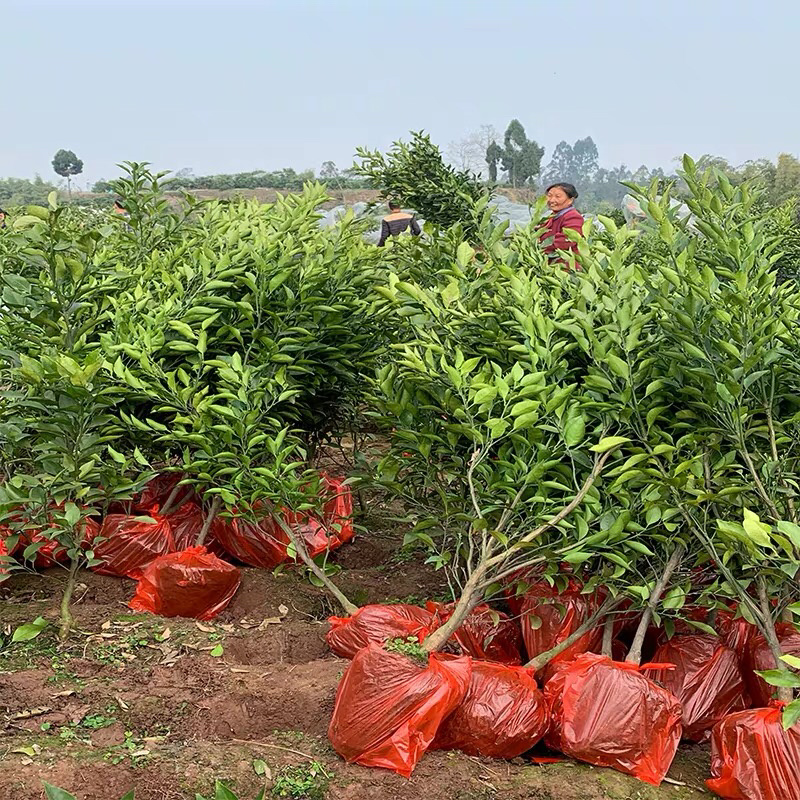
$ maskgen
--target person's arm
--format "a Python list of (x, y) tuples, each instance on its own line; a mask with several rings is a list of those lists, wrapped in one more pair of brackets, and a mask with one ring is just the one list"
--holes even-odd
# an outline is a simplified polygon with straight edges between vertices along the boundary
[(386, 220), (382, 220), (380, 237), (378, 243), (377, 247), (383, 247), (386, 241), (390, 234), (389, 226)]
[(416, 217), (412, 217), (410, 224), (410, 228), (412, 235), (417, 236), (421, 235), (421, 229), (417, 221)]

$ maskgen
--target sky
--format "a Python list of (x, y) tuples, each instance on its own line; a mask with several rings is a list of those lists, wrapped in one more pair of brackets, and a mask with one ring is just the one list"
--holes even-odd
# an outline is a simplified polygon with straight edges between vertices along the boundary
[(78, 184), (116, 176), (120, 160), (147, 160), (160, 169), (193, 168), (195, 175), (287, 167), (318, 169), (326, 159), (349, 167), (357, 145), (385, 149), (412, 130), (425, 129), (442, 148), (489, 123), (501, 130), (515, 117), (545, 149), (544, 164), (559, 141), (593, 136), (603, 165), (670, 167), (678, 154), (718, 153), (734, 163), (800, 150), (800, 105), (796, 83), (800, 3), (796, 0), (349, 0), (136, 0), (0, 0), (0, 176), (56, 178), (49, 163), (58, 148), (72, 149), (86, 165)]

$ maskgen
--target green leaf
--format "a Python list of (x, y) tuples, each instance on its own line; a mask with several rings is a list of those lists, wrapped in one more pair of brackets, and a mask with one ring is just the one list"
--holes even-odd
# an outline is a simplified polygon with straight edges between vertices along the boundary
[(456, 260), (458, 264), (462, 269), (467, 267), (472, 260), (475, 254), (475, 250), (470, 246), (468, 242), (462, 242), (459, 246), (456, 253)]
[(601, 439), (599, 443), (590, 448), (591, 451), (599, 453), (604, 453), (618, 447), (623, 444), (630, 441), (629, 437), (615, 436), (610, 437), (605, 437)]
[(758, 515), (746, 508), (743, 511), (744, 517), (742, 525), (745, 531), (754, 543), (762, 547), (773, 547), (769, 534), (771, 530), (770, 526), (761, 522)]
[(114, 461), (120, 464), (125, 464), (126, 460), (125, 456), (121, 453), (115, 450), (111, 445), (107, 445), (107, 449), (109, 454)]
[(76, 800), (75, 796), (60, 788), (51, 785), (44, 780), (43, 783), (47, 800)]
[(788, 521), (782, 520), (777, 523), (778, 530), (789, 537), (796, 548), (800, 549), (800, 526)]
[(66, 523), (69, 527), (74, 528), (81, 518), (81, 513), (79, 509), (72, 501), (65, 503), (65, 510), (64, 514)]
[(800, 697), (791, 702), (785, 709), (782, 716), (782, 723), (784, 730), (788, 730), (794, 726), (800, 719)]
[(224, 654), (224, 649), (223, 645), (219, 644), (210, 651), (210, 656), (215, 657), (220, 657)]
[(539, 416), (537, 412), (530, 412), (517, 417), (514, 423), (513, 429), (518, 430), (532, 427), (538, 420)]
[(800, 688), (800, 676), (785, 670), (766, 670), (755, 672), (769, 684), (773, 686), (780, 687)]
[(510, 412), (512, 417), (518, 417), (536, 410), (540, 405), (539, 401), (535, 400), (523, 400), (516, 403), (511, 407)]
[(269, 769), (267, 764), (264, 760), (260, 759), (253, 760), (253, 767), (256, 775), (261, 776), (265, 776)]
[(567, 417), (564, 436), (567, 447), (575, 447), (583, 441), (585, 434), (585, 420), (583, 415), (577, 407), (573, 406), (570, 410)]
[(25, 642), (30, 641), (38, 637), (50, 623), (42, 617), (38, 617), (32, 622), (26, 623), (16, 628), (12, 637), (12, 642)]
[(629, 378), (629, 368), (627, 363), (619, 357), (610, 353), (606, 358), (609, 367), (615, 375), (626, 380)]
[(236, 794), (220, 781), (217, 781), (215, 785), (215, 796), (214, 800), (239, 800)]
[(800, 658), (789, 654), (781, 656), (781, 660), (790, 666), (796, 669), (800, 670)]

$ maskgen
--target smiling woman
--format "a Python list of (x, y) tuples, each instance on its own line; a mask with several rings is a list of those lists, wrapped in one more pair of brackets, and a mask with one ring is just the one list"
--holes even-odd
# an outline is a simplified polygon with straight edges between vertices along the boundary
[(569, 251), (576, 252), (577, 248), (575, 242), (569, 240), (563, 232), (566, 227), (581, 232), (585, 220), (573, 205), (578, 196), (578, 192), (573, 184), (561, 182), (549, 186), (546, 191), (547, 205), (553, 213), (542, 225), (540, 237), (544, 250), (551, 262), (560, 262), (564, 263), (558, 251)]

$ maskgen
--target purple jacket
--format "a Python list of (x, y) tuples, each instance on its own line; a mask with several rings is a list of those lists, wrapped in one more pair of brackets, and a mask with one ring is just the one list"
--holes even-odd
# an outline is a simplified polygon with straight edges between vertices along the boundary
[(541, 228), (540, 238), (544, 247), (544, 251), (548, 256), (552, 256), (559, 250), (576, 252), (577, 248), (576, 244), (567, 238), (563, 232), (566, 227), (581, 232), (583, 227), (584, 218), (572, 205), (546, 219)]

